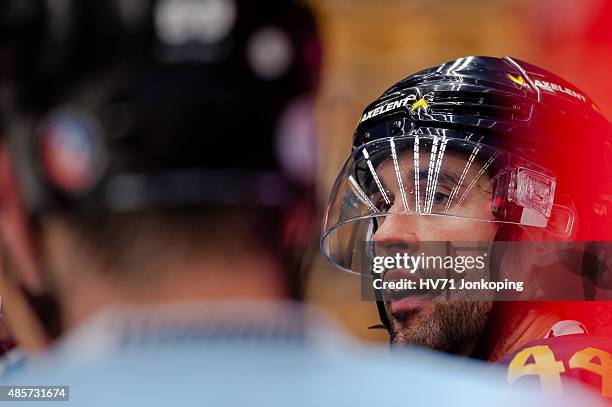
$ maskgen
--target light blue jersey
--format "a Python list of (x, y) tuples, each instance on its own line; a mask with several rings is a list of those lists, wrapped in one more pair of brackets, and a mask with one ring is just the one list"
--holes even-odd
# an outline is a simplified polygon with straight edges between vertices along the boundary
[(389, 352), (387, 347), (363, 345), (352, 339), (330, 321), (317, 312), (297, 304), (242, 303), (176, 304), (143, 308), (114, 308), (98, 314), (69, 335), (44, 357), (32, 360), (25, 368), (4, 378), (2, 384), (62, 386), (69, 386), (69, 402), (20, 402), (6, 405), (101, 406), (283, 406), (431, 406), (435, 405), (470, 406), (538, 406), (587, 405), (576, 399), (545, 399), (537, 391), (519, 387), (506, 387), (504, 374), (492, 367), (424, 351)]

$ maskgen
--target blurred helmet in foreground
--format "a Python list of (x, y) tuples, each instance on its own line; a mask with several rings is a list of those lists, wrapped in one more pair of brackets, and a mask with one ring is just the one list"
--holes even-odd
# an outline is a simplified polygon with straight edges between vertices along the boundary
[(34, 215), (50, 211), (68, 211), (72, 213), (119, 212), (155, 208), (195, 206), (279, 207), (291, 200), (294, 193), (310, 183), (314, 172), (314, 138), (312, 133), (311, 100), (317, 84), (320, 65), (320, 44), (311, 11), (299, 1), (183, 0), (43, 1), (3, 1), (0, 7), (1, 50), (10, 59), (8, 69), (11, 86), (9, 136), (28, 208)]

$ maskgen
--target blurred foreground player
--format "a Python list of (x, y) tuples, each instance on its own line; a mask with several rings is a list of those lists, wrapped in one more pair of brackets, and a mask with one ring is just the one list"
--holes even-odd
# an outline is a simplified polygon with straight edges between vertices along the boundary
[[(421, 266), (411, 271), (394, 266), (384, 272), (384, 281), (452, 279), (453, 289), (437, 291), (426, 285), (415, 290), (377, 289), (377, 303), (383, 327), (389, 331), (392, 344), (423, 346), (450, 353), (509, 363), (507, 381), (512, 384), (532, 380), (554, 394), (564, 394), (564, 378), (577, 378), (593, 386), (605, 399), (612, 400), (611, 288), (610, 279), (612, 220), (612, 135), (611, 126), (588, 96), (571, 84), (549, 72), (514, 58), (466, 57), (422, 71), (401, 80), (365, 109), (354, 136), (353, 151), (337, 180), (327, 210), (322, 247), (327, 258), (343, 269), (369, 275), (372, 269), (368, 261), (372, 255), (449, 255), (450, 260), (464, 260), (466, 255), (482, 255), (482, 268), (462, 263), (461, 268)], [(500, 283), (501, 290), (474, 290), (482, 281)]]
[[(309, 102), (318, 71), (318, 47), (312, 17), (301, 5), (286, 0), (263, 2), (221, 0), (140, 2), (126, 1), (3, 2), (1, 15), (15, 23), (14, 109), (8, 138), (0, 156), (1, 233), (7, 251), (2, 290), (13, 297), (6, 308), (21, 346), (47, 354), (31, 361), (26, 370), (6, 377), (5, 384), (70, 385), (70, 405), (370, 405), (396, 398), (381, 388), (409, 388), (414, 402), (456, 405), (546, 403), (529, 395), (500, 389), (475, 366), (417, 355), (405, 360), (381, 360), (382, 354), (354, 345), (328, 321), (290, 299), (297, 298), (297, 271), (292, 256), (306, 237), (312, 210), (308, 187), (312, 174)], [(436, 383), (446, 391), (434, 391), (424, 384)], [(446, 376), (446, 371), (462, 371), (462, 376)]]

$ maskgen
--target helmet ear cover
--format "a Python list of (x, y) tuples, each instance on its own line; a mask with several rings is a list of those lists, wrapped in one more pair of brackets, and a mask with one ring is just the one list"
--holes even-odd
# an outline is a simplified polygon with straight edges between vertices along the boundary
[(525, 168), (519, 167), (508, 170), (503, 170), (499, 173), (492, 200), (492, 212), (495, 217), (514, 223), (545, 227), (552, 211), (556, 181), (553, 177)]

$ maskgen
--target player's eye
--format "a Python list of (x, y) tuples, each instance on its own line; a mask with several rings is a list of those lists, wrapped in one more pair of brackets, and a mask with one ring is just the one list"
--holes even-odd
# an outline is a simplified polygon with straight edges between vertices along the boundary
[(446, 193), (439, 191), (438, 191), (434, 194), (433, 199), (433, 204), (436, 205), (443, 205), (447, 202), (449, 197)]

